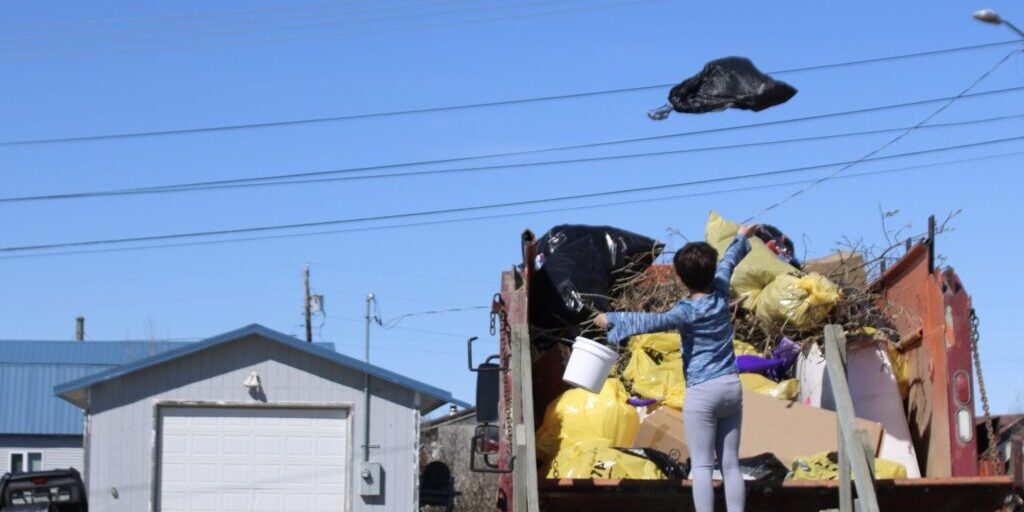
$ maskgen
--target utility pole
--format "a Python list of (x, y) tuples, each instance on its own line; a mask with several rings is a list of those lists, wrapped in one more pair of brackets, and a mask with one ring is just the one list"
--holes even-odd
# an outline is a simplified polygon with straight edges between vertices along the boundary
[(84, 326), (85, 318), (81, 316), (76, 317), (76, 321), (75, 340), (78, 341), (84, 341), (84, 334), (85, 336)]
[(309, 277), (309, 266), (308, 262), (305, 266), (304, 275), (304, 305), (305, 319), (306, 341), (312, 343), (311, 313), (311, 303)]
[[(370, 406), (370, 380), (369, 373), (364, 373), (364, 408), (363, 412), (364, 416), (364, 462), (368, 462), (370, 458), (370, 416), (369, 412)], [(369, 364), (370, 335), (371, 323), (371, 305), (375, 298), (374, 293), (368, 293), (366, 300), (365, 347), (365, 362)]]

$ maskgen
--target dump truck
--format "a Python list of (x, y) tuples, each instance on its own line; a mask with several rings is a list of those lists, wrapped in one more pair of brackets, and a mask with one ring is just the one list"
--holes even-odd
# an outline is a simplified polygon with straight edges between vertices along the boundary
[[(874, 481), (864, 470), (869, 454), (859, 448), (854, 436), (842, 432), (855, 421), (851, 407), (844, 414), (840, 386), (836, 386), (840, 458), (844, 463), (839, 480), (747, 482), (747, 510), (796, 512), (829, 510), (956, 511), (990, 512), (1018, 508), (1022, 489), (1021, 448), (1018, 439), (1012, 450), (1012, 461), (999, 463), (979, 453), (979, 436), (985, 436), (984, 428), (976, 432), (975, 405), (984, 388), (976, 395), (974, 387), (977, 358), (977, 318), (965, 287), (952, 268), (936, 268), (934, 219), (930, 219), (928, 236), (914, 245), (908, 242), (904, 256), (883, 271), (870, 285), (880, 298), (878, 304), (892, 320), (900, 335), (897, 349), (907, 357), (910, 371), (909, 390), (905, 410), (923, 478)], [(544, 357), (531, 348), (529, 306), (534, 297), (530, 286), (538, 240), (527, 230), (521, 238), (522, 264), (501, 273), (500, 291), (492, 298), (491, 335), (500, 335), (500, 352), (475, 363), (472, 338), (468, 344), (469, 369), (477, 374), (477, 428), (470, 451), (472, 471), (500, 473), (495, 509), (499, 511), (606, 511), (639, 510), (679, 511), (692, 510), (691, 482), (687, 480), (646, 480), (550, 479), (539, 473), (534, 436), (548, 404), (568, 388), (562, 380), (564, 364), (561, 357)], [(845, 379), (841, 363), (828, 369), (833, 378)], [(716, 505), (725, 510), (720, 482), (716, 482)], [(847, 466), (865, 476), (851, 480)], [(665, 266), (653, 265), (648, 271), (670, 272)]]

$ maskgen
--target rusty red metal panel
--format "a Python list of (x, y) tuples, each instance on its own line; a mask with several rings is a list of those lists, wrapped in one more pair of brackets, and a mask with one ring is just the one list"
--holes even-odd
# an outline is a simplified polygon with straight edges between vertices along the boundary
[(953, 448), (950, 435), (955, 436), (955, 408), (951, 407), (951, 392), (946, 333), (945, 306), (941, 277), (930, 272), (930, 245), (920, 244), (912, 248), (872, 286), (880, 295), (879, 305), (893, 321), (900, 335), (902, 345), (908, 358), (911, 375), (907, 405), (907, 414), (912, 437), (923, 475), (933, 477), (948, 477), (953, 475)]
[[(966, 382), (967, 387), (973, 386), (970, 313), (972, 309), (971, 301), (959, 278), (951, 268), (942, 273), (942, 282), (941, 287), (944, 299), (944, 317), (946, 361), (946, 373), (948, 382), (955, 383), (958, 379)], [(977, 443), (974, 435), (975, 431), (973, 389), (968, 393), (966, 402), (962, 402), (957, 396), (956, 385), (948, 386), (947, 399), (950, 406), (950, 435), (951, 469), (952, 476), (974, 476), (979, 474)], [(964, 424), (971, 426), (962, 433), (969, 433), (968, 440), (961, 436), (958, 427), (958, 414), (968, 415), (969, 421), (964, 419)]]

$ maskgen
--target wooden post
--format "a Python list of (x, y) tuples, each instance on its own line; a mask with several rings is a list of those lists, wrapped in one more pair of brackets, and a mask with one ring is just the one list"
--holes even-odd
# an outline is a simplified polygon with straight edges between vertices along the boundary
[(858, 510), (862, 512), (879, 512), (879, 508), (873, 479), (873, 457), (869, 460), (866, 455), (863, 439), (856, 429), (856, 418), (843, 361), (843, 357), (846, 341), (841, 326), (831, 324), (825, 326), (824, 334), (826, 367), (835, 402), (838, 419), (840, 438), (839, 451), (845, 451), (850, 463), (857, 492), (859, 505)]
[(308, 262), (305, 266), (304, 275), (304, 305), (305, 319), (306, 341), (311, 343), (312, 341), (311, 314), (309, 274), (309, 265)]

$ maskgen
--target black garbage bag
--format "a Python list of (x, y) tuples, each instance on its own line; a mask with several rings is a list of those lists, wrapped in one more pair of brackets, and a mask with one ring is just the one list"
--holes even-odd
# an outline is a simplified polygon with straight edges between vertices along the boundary
[(741, 458), (739, 462), (745, 480), (766, 481), (781, 481), (785, 479), (789, 470), (773, 453), (765, 453), (756, 456), (745, 458)]
[(634, 271), (642, 271), (650, 266), (663, 249), (663, 245), (653, 239), (631, 232), (608, 226), (559, 225), (544, 234), (538, 241), (529, 307), (531, 324), (543, 329), (573, 326), (585, 321), (595, 312), (609, 311), (611, 291), (616, 281)]
[(687, 479), (690, 471), (689, 458), (685, 461), (679, 461), (672, 458), (669, 454), (650, 448), (617, 448), (618, 450), (628, 454), (648, 459), (670, 479)]
[(649, 112), (649, 116), (656, 120), (664, 119), (672, 110), (682, 113), (704, 113), (724, 110), (730, 108), (758, 111), (786, 102), (797, 93), (797, 89), (784, 82), (776, 80), (758, 70), (749, 59), (741, 57), (727, 57), (708, 62), (701, 72), (685, 80), (671, 89), (669, 95), (669, 105)]
[(762, 240), (772, 251), (785, 261), (800, 270), (801, 265), (795, 254), (795, 246), (792, 240), (776, 227), (768, 224), (760, 224), (755, 232), (755, 236)]
[[(765, 453), (753, 457), (741, 458), (739, 461), (740, 469), (743, 476), (744, 480), (763, 481), (781, 481), (785, 479), (789, 471), (788, 468), (771, 453)], [(713, 479), (718, 480), (722, 479), (720, 466), (717, 462), (715, 468), (713, 475)], [(688, 469), (691, 462), (689, 457), (686, 462)]]

